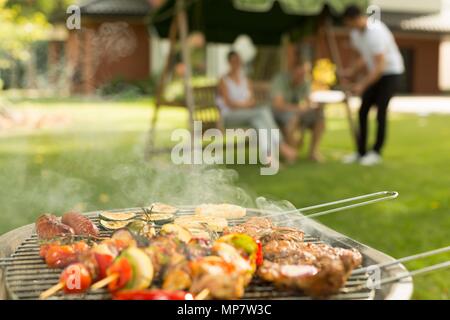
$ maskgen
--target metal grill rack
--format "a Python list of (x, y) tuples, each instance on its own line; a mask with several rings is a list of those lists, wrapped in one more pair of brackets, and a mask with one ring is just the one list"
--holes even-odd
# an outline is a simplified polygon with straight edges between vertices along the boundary
[[(13, 254), (8, 258), (2, 281), (7, 290), (8, 298), (15, 299), (37, 299), (40, 293), (57, 283), (62, 270), (56, 269), (49, 269), (39, 255), (39, 246), (37, 236), (34, 232), (15, 249)], [(301, 228), (305, 233), (305, 242), (326, 243), (335, 246), (356, 248), (362, 253), (365, 266), (370, 264), (386, 262), (394, 259), (344, 236), (309, 219), (302, 219), (302, 221), (294, 221), (288, 224)], [(336, 295), (329, 297), (331, 299), (353, 299), (364, 300), (394, 298), (408, 299), (412, 291), (412, 283), (410, 277), (399, 282), (385, 286), (382, 290), (368, 289), (366, 285), (368, 278), (368, 274), (355, 274), (349, 278), (344, 288)], [(255, 277), (246, 289), (244, 299), (311, 299), (297, 291), (290, 291), (276, 287)], [(61, 293), (56, 295), (51, 299), (109, 299), (110, 295), (105, 289), (78, 295), (65, 295)], [(255, 209), (248, 209), (246, 219), (229, 220), (229, 225), (235, 225), (243, 222), (250, 217), (265, 214)], [(407, 270), (399, 264), (388, 270), (385, 276), (394, 276)], [(98, 217), (99, 211), (85, 214), (98, 225), (99, 221)], [(180, 210), (179, 215), (192, 214), (193, 208), (185, 207)], [(127, 211), (136, 212), (139, 216), (143, 211), (139, 208), (112, 210), (114, 211)], [(112, 232), (106, 231), (101, 231), (101, 236), (109, 236)]]

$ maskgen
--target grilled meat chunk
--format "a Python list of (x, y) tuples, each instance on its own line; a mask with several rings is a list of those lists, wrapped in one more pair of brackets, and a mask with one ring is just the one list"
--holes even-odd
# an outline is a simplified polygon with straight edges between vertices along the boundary
[(303, 242), (304, 236), (304, 232), (300, 230), (294, 228), (284, 227), (272, 227), (272, 232), (268, 232), (264, 235), (261, 238), (262, 243), (274, 240), (281, 240), (292, 241)]
[(182, 249), (182, 242), (174, 236), (168, 235), (166, 236), (159, 236), (152, 239), (150, 245), (144, 249), (146, 253), (150, 258), (152, 262), (154, 269), (155, 278), (162, 277), (169, 265), (177, 263), (183, 259), (183, 256), (181, 255)]
[(299, 247), (303, 242), (304, 234), (301, 230), (285, 227), (280, 227), (274, 226), (269, 219), (256, 217), (248, 220), (246, 223), (226, 229), (226, 233), (236, 232), (247, 234), (261, 241), (263, 248), (264, 258), (271, 260), (278, 256), (286, 257), (290, 255), (294, 252), (298, 252), (300, 248)]
[(236, 248), (224, 242), (217, 241), (211, 246), (203, 240), (199, 240), (188, 242), (186, 250), (192, 253), (184, 255), (185, 259), (170, 266), (164, 275), (163, 288), (170, 290), (184, 290), (188, 289), (192, 292), (200, 292), (205, 289), (209, 290), (212, 297), (223, 299), (234, 299), (243, 295), (245, 286), (250, 282), (255, 270), (250, 260), (246, 259)]
[(301, 243), (290, 241), (271, 241), (262, 248), (266, 259), (272, 261), (287, 264), (292, 264), (315, 263), (318, 258), (327, 257), (337, 260), (341, 260), (346, 270), (351, 270), (359, 266), (362, 262), (362, 257), (359, 251), (352, 249), (347, 249), (331, 246), (326, 244), (306, 243)]
[(263, 247), (263, 253), (265, 259), (272, 260), (276, 258), (285, 258), (297, 253), (301, 250), (303, 245), (304, 245), (303, 240), (304, 233), (301, 231), (289, 228), (277, 228), (271, 233), (264, 236), (260, 239), (262, 243)]
[(340, 259), (343, 263), (346, 272), (350, 272), (355, 268), (361, 265), (362, 261), (362, 255), (358, 250), (354, 249), (348, 249), (337, 247), (333, 247), (326, 244), (321, 244), (305, 243), (302, 245), (306, 248), (303, 250), (308, 250), (314, 254), (318, 257), (329, 257), (333, 259)]
[(304, 264), (284, 264), (273, 262), (266, 260), (258, 271), (258, 276), (265, 280), (273, 283), (277, 286), (284, 288), (302, 290), (304, 293), (313, 297), (325, 297), (338, 292), (340, 288), (344, 286), (348, 276), (341, 260), (332, 259), (327, 257), (320, 257), (314, 265)]
[(312, 253), (304, 249), (303, 243), (296, 242), (296, 241), (277, 240), (273, 240), (263, 245), (263, 249), (264, 260), (289, 264), (298, 263), (304, 263), (311, 264), (315, 262), (316, 256)]
[(192, 283), (192, 277), (191, 270), (189, 266), (189, 260), (184, 260), (170, 267), (165, 274), (164, 279), (162, 284), (162, 288), (168, 290), (184, 290), (189, 289)]
[(224, 261), (221, 257), (213, 256), (209, 256), (190, 262), (190, 266), (192, 277), (192, 284), (190, 288), (190, 292), (197, 294), (207, 288), (212, 298), (221, 299), (236, 299), (240, 298), (244, 295), (246, 278), (244, 274), (235, 268), (233, 264)]
[(326, 244), (302, 243), (291, 241), (278, 241), (272, 240), (264, 246), (266, 259), (258, 271), (258, 275), (263, 279), (279, 286), (302, 290), (307, 294), (316, 297), (324, 297), (338, 292), (340, 288), (344, 286), (346, 281), (354, 268), (360, 265), (362, 261), (362, 256), (356, 249), (346, 249), (333, 247)]
[(230, 227), (226, 227), (224, 230), (224, 234), (237, 233), (241, 233), (246, 234), (252, 237), (256, 240), (261, 240), (262, 244), (267, 243), (273, 240), (277, 241), (280, 240), (301, 242), (303, 241), (304, 233), (300, 230), (292, 228), (286, 227), (282, 227), (274, 226), (270, 219), (266, 218), (258, 217), (252, 217), (244, 223), (236, 226)]
[(270, 219), (258, 217), (253, 217), (249, 219), (245, 223), (230, 227), (225, 227), (223, 234), (236, 233), (243, 233), (248, 235), (256, 239), (260, 239), (263, 236), (271, 232), (273, 227), (273, 225)]
[(99, 230), (91, 220), (85, 216), (79, 213), (75, 212), (68, 212), (63, 215), (61, 221), (65, 224), (71, 227), (77, 235), (92, 236), (98, 237), (99, 233)]
[(224, 229), (226, 233), (236, 232), (248, 234), (261, 241), (264, 258), (264, 262), (257, 272), (260, 278), (273, 283), (278, 286), (301, 290), (307, 294), (316, 297), (323, 297), (336, 293), (344, 285), (352, 270), (362, 263), (362, 255), (356, 250), (336, 248), (326, 244), (303, 243), (304, 233), (298, 229), (274, 226), (269, 219), (255, 217), (240, 225)]
[[(186, 279), (186, 276), (183, 271), (184, 270), (183, 265), (192, 260), (209, 255), (211, 251), (211, 245), (209, 241), (204, 239), (192, 239), (188, 244), (181, 241), (174, 235), (169, 234), (164, 236), (158, 236), (152, 239), (150, 245), (145, 250), (146, 254), (151, 258), (154, 268), (155, 278), (163, 278), (167, 289), (170, 288), (176, 287), (180, 289), (184, 289), (183, 285), (176, 284), (177, 282), (186, 283), (186, 280), (178, 280), (179, 275)], [(168, 280), (165, 279), (171, 274)]]
[(183, 250), (185, 255), (188, 260), (194, 260), (200, 257), (202, 257), (210, 255), (211, 253), (212, 242), (210, 240), (201, 238), (194, 238), (190, 240), (188, 244), (184, 246)]
[(201, 239), (192, 239), (188, 244), (184, 245), (181, 249), (183, 253), (180, 257), (180, 259), (171, 259), (164, 274), (162, 288), (169, 290), (188, 290), (192, 283), (192, 276), (189, 262), (210, 255), (211, 253), (211, 243), (209, 240)]
[(38, 217), (35, 224), (37, 234), (40, 240), (50, 240), (57, 237), (61, 237), (74, 234), (74, 230), (69, 226), (61, 222), (56, 216), (49, 214), (45, 214)]

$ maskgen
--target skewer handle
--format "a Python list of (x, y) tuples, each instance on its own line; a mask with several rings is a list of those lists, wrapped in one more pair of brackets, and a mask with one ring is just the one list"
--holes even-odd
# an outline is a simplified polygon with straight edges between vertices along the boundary
[(194, 300), (203, 300), (207, 299), (210, 294), (210, 290), (206, 288), (204, 289), (198, 294), (194, 297)]
[(113, 274), (93, 284), (91, 287), (92, 290), (97, 290), (104, 287), (113, 281), (117, 279), (119, 275), (117, 274)]
[(443, 269), (450, 267), (450, 261), (440, 263), (436, 264), (416, 270), (409, 272), (396, 276), (383, 279), (379, 281), (374, 282), (373, 285), (375, 287), (379, 285), (382, 285), (397, 281), (405, 278), (427, 273), (438, 270)]
[[(399, 275), (390, 277), (377, 281), (373, 281), (370, 285), (373, 289), (383, 285), (399, 281), (400, 280), (418, 275), (427, 273), (438, 270), (443, 269), (450, 267), (450, 260), (445, 262), (436, 264), (419, 269), (410, 272), (406, 272)], [(351, 293), (356, 292), (363, 289), (367, 289), (369, 285), (367, 282), (366, 284), (357, 286), (350, 288), (346, 288), (342, 290), (345, 293)]]
[(313, 218), (332, 213), (363, 206), (374, 203), (397, 198), (399, 193), (395, 191), (383, 191), (355, 197), (334, 201), (317, 205), (310, 206), (294, 210), (286, 211), (279, 213), (284, 214), (298, 213), (303, 214), (308, 211), (330, 207), (343, 204), (350, 203), (350, 204), (337, 207), (322, 211), (307, 215), (303, 215), (299, 217), (288, 219), (291, 221), (296, 220), (300, 220), (308, 218)]
[(299, 210), (302, 212), (308, 211), (320, 208), (324, 208), (329, 207), (335, 205), (349, 203), (357, 201), (366, 200), (359, 202), (330, 209), (312, 214), (305, 216), (308, 218), (316, 217), (328, 214), (333, 212), (337, 212), (370, 204), (383, 201), (397, 198), (399, 194), (395, 191), (383, 191), (360, 196), (340, 200), (318, 205), (307, 207)]
[(64, 283), (62, 282), (60, 282), (58, 283), (40, 294), (39, 299), (45, 300), (46, 299), (55, 294), (59, 291), (64, 288)]
[(450, 251), (450, 246), (449, 246), (441, 248), (421, 253), (405, 257), (392, 261), (376, 265), (372, 265), (367, 267), (357, 269), (353, 271), (352, 275), (358, 274), (365, 273), (370, 269), (368, 268), (375, 268), (373, 267), (383, 268), (395, 265), (401, 263), (419, 259), (433, 255), (444, 253)]

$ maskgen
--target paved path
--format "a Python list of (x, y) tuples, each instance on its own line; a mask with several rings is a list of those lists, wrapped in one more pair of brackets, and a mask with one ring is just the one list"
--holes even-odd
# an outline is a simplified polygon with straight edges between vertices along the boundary
[[(446, 114), (450, 114), (450, 96), (446, 97), (442, 96), (406, 96), (402, 97), (396, 97), (392, 99), (389, 107), (391, 111), (397, 112), (408, 113), (415, 113), (421, 115), (426, 115), (432, 113)], [(353, 109), (359, 107), (359, 98), (352, 98), (350, 102)]]

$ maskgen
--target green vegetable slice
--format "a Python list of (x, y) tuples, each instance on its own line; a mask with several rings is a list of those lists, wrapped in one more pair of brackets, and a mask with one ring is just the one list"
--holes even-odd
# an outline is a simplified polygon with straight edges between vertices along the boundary
[(113, 221), (125, 221), (133, 219), (136, 217), (136, 213), (132, 212), (112, 212), (104, 211), (99, 214), (100, 218), (104, 220)]
[(153, 275), (154, 271), (153, 266), (151, 260), (143, 250), (134, 247), (130, 247), (123, 252), (122, 255), (124, 257), (128, 260), (132, 268), (133, 272), (133, 277), (131, 281), (126, 285), (125, 289), (129, 289), (138, 290), (145, 289), (149, 287), (153, 279)]
[(100, 223), (102, 227), (108, 230), (115, 230), (123, 228), (127, 226), (130, 222), (131, 221), (112, 221), (100, 220)]

